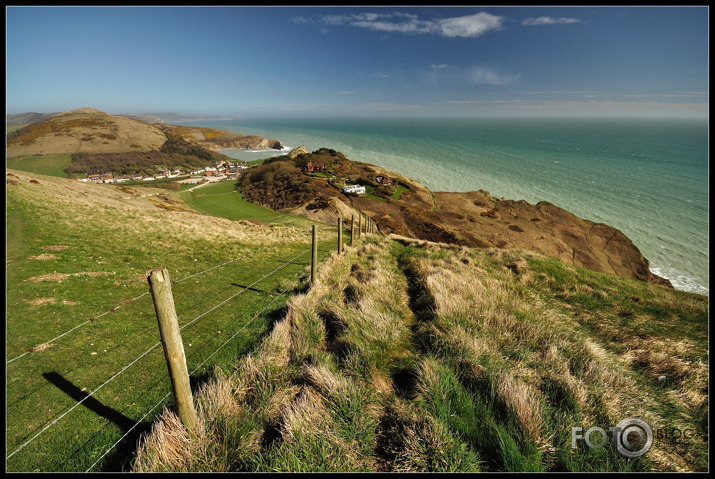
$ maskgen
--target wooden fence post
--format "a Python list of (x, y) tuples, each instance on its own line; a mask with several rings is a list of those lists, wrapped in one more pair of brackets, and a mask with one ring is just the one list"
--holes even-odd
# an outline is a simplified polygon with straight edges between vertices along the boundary
[(316, 235), (317, 237), (316, 229), (316, 225), (312, 225), (312, 244), (311, 267), (311, 285), (315, 284), (316, 271), (317, 261), (317, 244)]
[(358, 240), (361, 236), (362, 228), (362, 213), (359, 214), (358, 229), (358, 236), (357, 234)]
[(337, 250), (339, 255), (342, 251), (342, 242), (343, 244), (342, 237), (342, 230), (343, 226), (342, 221), (342, 217), (338, 217), (338, 241)]
[(355, 226), (354, 215), (351, 215), (351, 230), (350, 245), (352, 248), (354, 240), (355, 236)]
[(148, 279), (157, 317), (160, 334), (179, 417), (184, 425), (191, 430), (196, 426), (198, 419), (194, 408), (185, 354), (175, 309), (168, 270), (164, 268), (151, 270)]

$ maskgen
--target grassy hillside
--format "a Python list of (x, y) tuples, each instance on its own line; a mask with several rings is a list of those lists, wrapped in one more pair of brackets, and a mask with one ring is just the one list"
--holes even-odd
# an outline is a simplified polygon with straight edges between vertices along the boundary
[(63, 178), (67, 178), (68, 175), (66, 169), (72, 161), (71, 155), (53, 155), (51, 156), (44, 156), (38, 157), (34, 156), (28, 157), (10, 158), (6, 159), (6, 168), (45, 175), (53, 176)]
[[(290, 299), (287, 310), (255, 352), (237, 359), (234, 369), (218, 371), (194, 394), (200, 425), (189, 435), (173, 412), (165, 410), (137, 451), (134, 471), (707, 471), (708, 298), (626, 278), (581, 269), (541, 255), (494, 249), (481, 250), (407, 240), (371, 237), (340, 256), (332, 256), (320, 271), (318, 285)], [(659, 434), (645, 456), (625, 459), (610, 444), (603, 448), (571, 447), (571, 427), (610, 427), (631, 416), (645, 419)], [(687, 431), (687, 439), (672, 434)]]
[(305, 218), (277, 212), (244, 200), (241, 192), (237, 190), (237, 183), (231, 181), (208, 184), (195, 188), (180, 194), (181, 199), (194, 210), (233, 220), (249, 220), (266, 224), (278, 224), (306, 228), (310, 228), (311, 222)]
[(219, 161), (233, 161), (228, 156), (210, 150), (222, 148), (283, 148), (282, 144), (276, 140), (213, 129), (162, 124), (151, 124), (135, 119), (109, 114), (90, 108), (82, 108), (44, 117), (35, 122), (7, 130), (6, 156), (13, 161), (12, 167), (22, 170), (57, 176), (55, 164), (46, 165), (46, 158), (68, 157), (72, 160), (63, 167), (67, 174), (83, 174), (87, 171), (109, 169), (119, 174), (142, 173), (152, 174), (157, 167), (202, 167), (215, 164)]
[(40, 155), (55, 155), (85, 153), (143, 152), (157, 149), (166, 141), (166, 137), (158, 127), (135, 120), (108, 114), (90, 108), (64, 112), (37, 123), (32, 124), (15, 131), (7, 137), (7, 157), (14, 157)]
[[(146, 279), (148, 269), (168, 267), (193, 384), (202, 384), (213, 365), (229, 369), (236, 357), (251, 351), (279, 314), (290, 292), (304, 290), (309, 259), (310, 223), (295, 227), (232, 220), (194, 211), (180, 199), (179, 193), (155, 188), (89, 184), (9, 169), (6, 173), (6, 363), (6, 468), (10, 471), (53, 471), (120, 470), (129, 458), (138, 434), (147, 429), (170, 389), (154, 311)], [(335, 229), (321, 224), (319, 231), (321, 257), (335, 249)], [(129, 434), (117, 448), (109, 448), (125, 434)], [(225, 347), (217, 349), (236, 333)]]

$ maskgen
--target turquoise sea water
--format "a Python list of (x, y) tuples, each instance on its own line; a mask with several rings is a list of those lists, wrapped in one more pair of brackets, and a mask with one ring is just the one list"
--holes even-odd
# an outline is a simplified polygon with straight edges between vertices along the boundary
[[(339, 150), (352, 160), (372, 163), (413, 178), (434, 191), (465, 191), (485, 189), (495, 196), (535, 203), (542, 200), (549, 201), (583, 218), (611, 225), (623, 231), (649, 260), (653, 272), (669, 279), (676, 288), (708, 295), (709, 290), (708, 129), (707, 121), (675, 119), (532, 119), (369, 119), (239, 120), (190, 123), (279, 139), (290, 149), (303, 145), (310, 151), (323, 147)], [(229, 156), (247, 161), (282, 153), (253, 152), (225, 150)]]

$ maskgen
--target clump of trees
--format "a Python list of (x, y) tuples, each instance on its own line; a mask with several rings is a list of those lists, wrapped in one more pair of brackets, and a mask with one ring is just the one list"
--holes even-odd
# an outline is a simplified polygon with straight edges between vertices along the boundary
[(240, 187), (245, 199), (252, 202), (275, 209), (280, 209), (298, 206), (303, 204), (315, 196), (315, 191), (310, 183), (310, 179), (303, 175), (296, 166), (294, 161), (282, 156), (268, 160), (261, 165), (254, 167), (243, 177)]

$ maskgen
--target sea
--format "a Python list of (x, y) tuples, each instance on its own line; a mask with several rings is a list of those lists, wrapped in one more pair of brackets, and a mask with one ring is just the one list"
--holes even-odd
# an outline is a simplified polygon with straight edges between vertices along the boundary
[(281, 140), (285, 147), (284, 151), (223, 150), (230, 157), (248, 161), (280, 155), (301, 145), (312, 151), (325, 147), (340, 151), (352, 160), (371, 163), (415, 179), (431, 190), (461, 192), (484, 189), (493, 196), (536, 203), (545, 200), (588, 220), (613, 226), (627, 235), (650, 262), (651, 271), (670, 280), (676, 289), (709, 295), (709, 139), (707, 119), (559, 118), (396, 118), (314, 119), (242, 119), (186, 122), (191, 125), (217, 128)]

